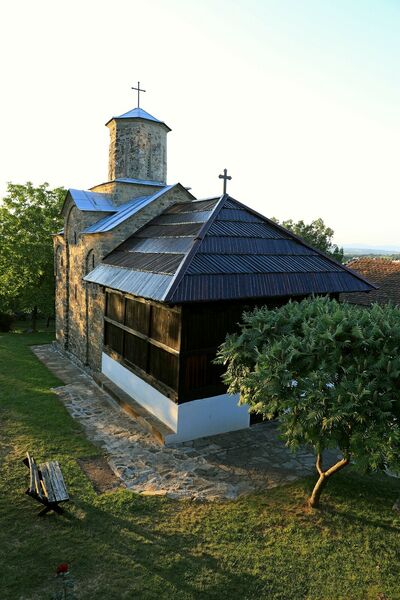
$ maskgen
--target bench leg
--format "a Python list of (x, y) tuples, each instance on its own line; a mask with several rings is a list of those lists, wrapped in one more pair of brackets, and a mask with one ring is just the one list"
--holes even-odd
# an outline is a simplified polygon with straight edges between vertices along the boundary
[(51, 511), (51, 507), (47, 506), (45, 506), (38, 514), (38, 516), (43, 516), (49, 512)]
[(62, 514), (64, 513), (63, 509), (57, 504), (56, 503), (52, 504), (49, 504), (44, 507), (38, 514), (38, 516), (43, 516), (49, 512), (52, 511), (56, 512), (58, 514)]

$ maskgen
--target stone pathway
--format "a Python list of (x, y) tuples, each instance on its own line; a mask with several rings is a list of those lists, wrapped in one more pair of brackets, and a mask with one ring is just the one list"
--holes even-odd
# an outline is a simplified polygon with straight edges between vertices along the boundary
[(72, 416), (82, 424), (89, 439), (103, 448), (110, 466), (126, 487), (138, 493), (150, 495), (166, 495), (173, 498), (189, 498), (196, 500), (234, 499), (243, 494), (272, 487), (289, 482), (314, 471), (314, 456), (305, 450), (300, 451), (295, 455), (291, 454), (278, 439), (276, 425), (272, 422), (259, 424), (247, 429), (166, 447), (160, 446), (147, 431), (120, 409), (119, 405), (105, 392), (98, 387), (91, 377), (60, 353), (54, 345), (32, 346), (33, 353), (66, 385), (53, 389)]

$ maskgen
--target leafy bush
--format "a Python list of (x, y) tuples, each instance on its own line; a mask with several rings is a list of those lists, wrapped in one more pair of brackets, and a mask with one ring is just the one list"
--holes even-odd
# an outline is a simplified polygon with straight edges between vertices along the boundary
[[(287, 304), (272, 311), (266, 307), (245, 314), (241, 332), (230, 336), (220, 348), (217, 361), (228, 368), (224, 377), (231, 393), (241, 392), (241, 403), (247, 403), (251, 410), (269, 418), (278, 415), (282, 437), (290, 448), (295, 449), (304, 444), (312, 446), (316, 454), (316, 467), (320, 477), (310, 498), (310, 506), (317, 506), (321, 492), (329, 477), (352, 461), (363, 470), (375, 470), (390, 466), (396, 471), (400, 471), (400, 352), (400, 310), (394, 307), (374, 305), (369, 309), (336, 302), (327, 298), (316, 298)], [(339, 448), (343, 457), (329, 469), (323, 470), (322, 453), (326, 448)]]

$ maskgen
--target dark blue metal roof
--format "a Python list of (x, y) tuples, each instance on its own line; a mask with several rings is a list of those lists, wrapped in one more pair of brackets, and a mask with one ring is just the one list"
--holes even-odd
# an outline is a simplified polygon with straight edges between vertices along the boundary
[(328, 272), (343, 271), (340, 265), (331, 264), (324, 258), (314, 255), (309, 256), (283, 255), (267, 256), (269, 255), (243, 255), (227, 254), (223, 255), (213, 254), (197, 253), (193, 258), (186, 272), (188, 274), (230, 274), (234, 273), (238, 274), (275, 273), (291, 273)]
[(289, 237), (289, 235), (272, 227), (268, 223), (252, 222), (231, 221), (223, 220), (216, 220), (211, 226), (208, 233), (209, 236), (241, 236), (268, 239), (276, 239)]
[(280, 255), (300, 255), (315, 254), (314, 250), (292, 239), (277, 239), (255, 238), (227, 236), (222, 237), (208, 236), (202, 241), (202, 252), (214, 254), (234, 254), (239, 255), (243, 254)]
[(351, 277), (348, 272), (334, 273), (292, 273), (232, 274), (221, 276), (220, 274), (208, 275), (187, 276), (183, 278), (178, 288), (167, 297), (169, 302), (177, 303), (195, 301), (217, 301), (222, 299), (226, 300), (290, 296), (302, 296), (310, 294), (338, 293), (343, 290), (352, 291), (366, 291), (370, 289), (364, 282)]
[[(106, 271), (94, 270), (86, 279), (124, 291), (129, 290), (116, 287), (123, 275), (113, 276), (113, 269), (125, 270), (131, 273), (146, 273), (144, 294), (143, 287), (143, 277), (138, 275), (138, 285), (134, 283), (134, 276), (129, 277), (130, 293), (158, 300), (176, 303), (274, 297), (371, 290), (374, 286), (321, 252), (310, 247), (290, 232), (228, 196), (217, 199), (175, 204), (135, 234), (104, 259)], [(151, 279), (154, 275), (154, 290)], [(168, 277), (168, 281), (159, 277)]]

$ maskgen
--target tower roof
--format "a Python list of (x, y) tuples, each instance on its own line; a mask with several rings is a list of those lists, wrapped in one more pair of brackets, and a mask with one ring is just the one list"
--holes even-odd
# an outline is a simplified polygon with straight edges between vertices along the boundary
[(169, 131), (171, 130), (165, 122), (161, 121), (147, 112), (143, 108), (137, 107), (121, 115), (112, 117), (106, 124), (107, 126), (112, 120), (127, 119), (139, 119), (151, 121), (158, 123), (166, 127)]

